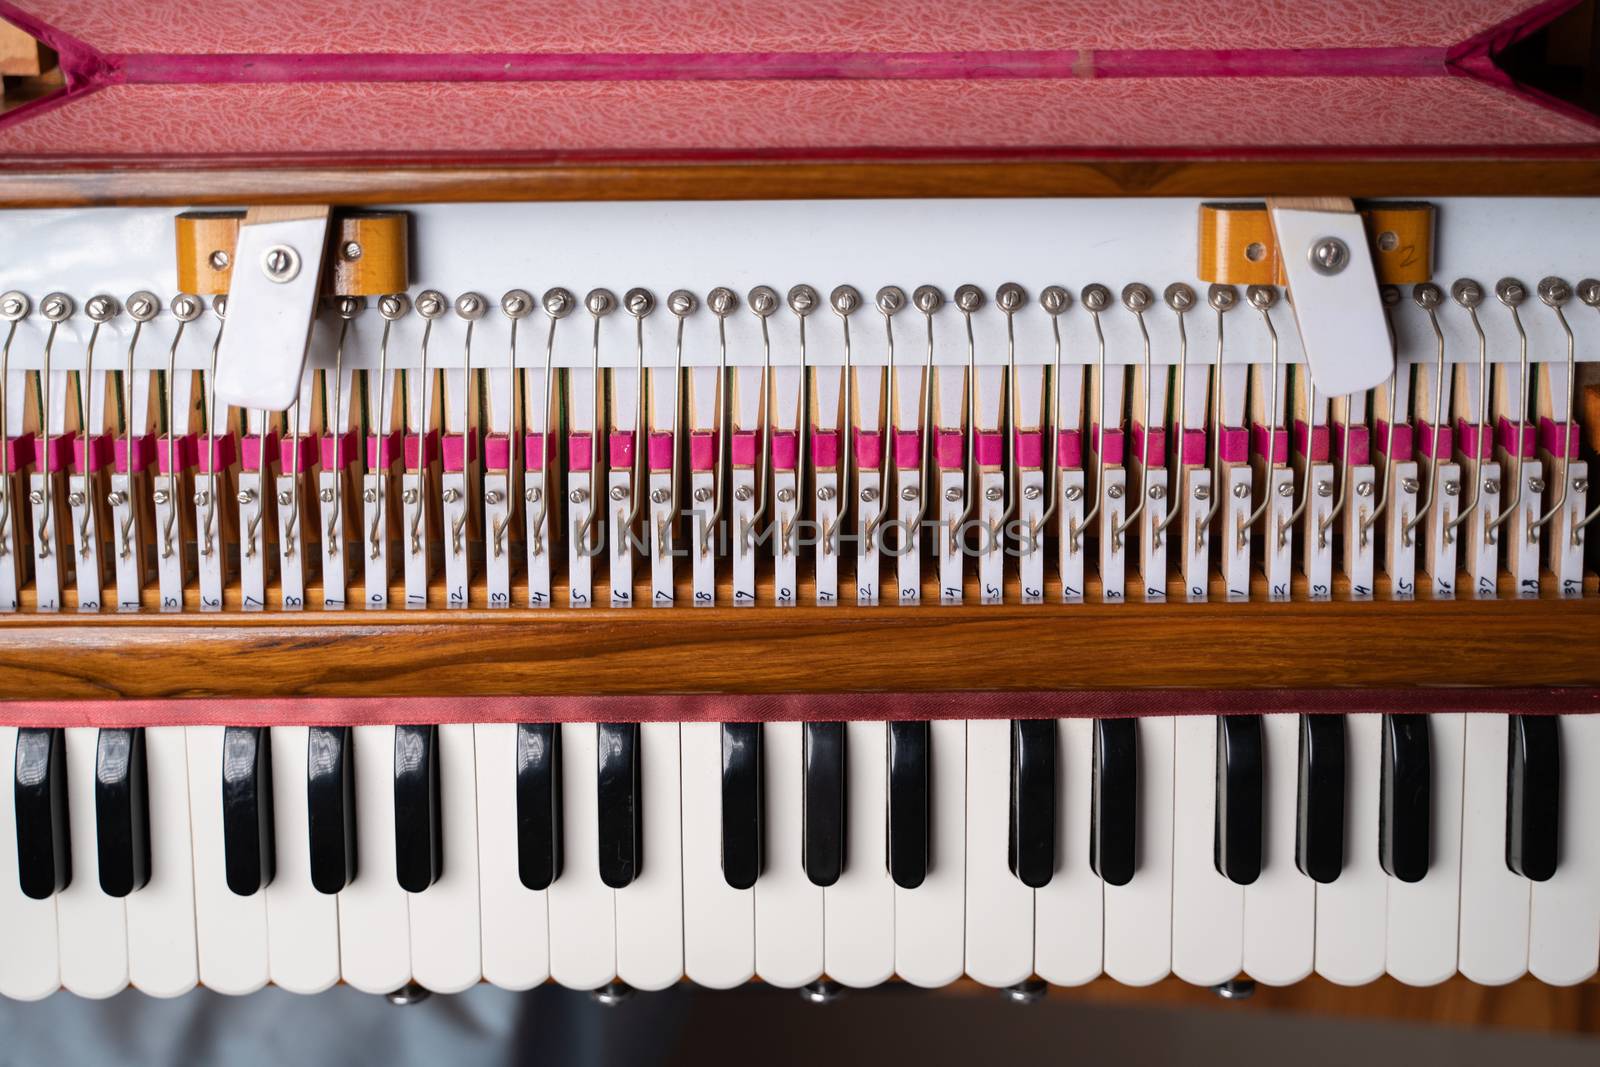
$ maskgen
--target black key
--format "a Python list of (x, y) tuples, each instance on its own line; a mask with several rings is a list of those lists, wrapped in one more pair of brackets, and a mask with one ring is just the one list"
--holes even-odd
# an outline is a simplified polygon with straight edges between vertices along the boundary
[(730, 887), (740, 890), (752, 888), (761, 872), (763, 856), (761, 760), (761, 726), (757, 723), (729, 723), (721, 726), (722, 781), (721, 840), (721, 862), (725, 879)]
[(892, 880), (901, 888), (914, 889), (923, 884), (928, 870), (930, 818), (929, 802), (930, 760), (930, 723), (923, 722), (889, 722), (888, 727), (888, 865)]
[(536, 891), (547, 889), (560, 875), (562, 862), (561, 751), (561, 726), (546, 724), (518, 724), (516, 750), (518, 850), (519, 876), (524, 887)]
[(241, 896), (249, 896), (263, 889), (271, 882), (275, 872), (275, 856), (270, 749), (270, 737), (267, 727), (230, 727), (224, 730), (221, 791), (226, 883), (232, 892)]
[(642, 860), (642, 840), (640, 794), (639, 724), (635, 723), (602, 723), (597, 725), (599, 867), (602, 883), (614, 889), (626, 888), (638, 875)]
[(1429, 716), (1423, 714), (1386, 714), (1383, 721), (1380, 802), (1379, 852), (1381, 865), (1387, 874), (1405, 882), (1418, 882), (1426, 876), (1430, 862), (1431, 761)]
[(309, 846), (312, 885), (320, 892), (331, 895), (345, 889), (356, 876), (356, 834), (352, 732), (349, 727), (311, 727), (308, 732), (308, 772), (307, 791)]
[(1091, 868), (1108, 884), (1122, 887), (1131, 881), (1137, 865), (1137, 813), (1138, 767), (1137, 722), (1132, 717), (1095, 721), (1092, 768), (1092, 807), (1090, 853)]
[(1260, 718), (1254, 715), (1218, 716), (1214, 854), (1214, 863), (1218, 872), (1236, 884), (1249, 885), (1258, 879), (1262, 866), (1263, 790), (1263, 741)]
[(143, 728), (101, 728), (97, 737), (95, 790), (97, 858), (101, 890), (110, 897), (122, 898), (145, 886), (150, 878), (150, 856), (145, 741)]
[(19, 879), (22, 892), (30, 898), (43, 900), (67, 887), (71, 878), (64, 730), (58, 728), (18, 728), (16, 743), (14, 797)]
[(844, 869), (846, 844), (845, 835), (846, 787), (845, 783), (846, 739), (845, 724), (837, 722), (808, 722), (803, 725), (803, 803), (802, 864), (810, 882), (824, 887), (836, 884)]
[(401, 725), (394, 728), (394, 788), (396, 867), (398, 884), (408, 892), (422, 892), (438, 880), (442, 872), (442, 848), (439, 795), (438, 727), (434, 725)]
[(1558, 864), (1559, 803), (1561, 776), (1559, 719), (1552, 715), (1510, 715), (1509, 720), (1509, 740), (1507, 808), (1506, 862), (1510, 871), (1534, 881), (1547, 881), (1554, 875)]
[(1300, 715), (1299, 730), (1299, 763), (1296, 850), (1296, 865), (1300, 871), (1315, 882), (1326, 884), (1336, 881), (1342, 870), (1344, 847), (1346, 761), (1346, 720), (1342, 714)]
[(1011, 729), (1011, 778), (1008, 847), (1008, 860), (1011, 872), (1030, 888), (1044, 887), (1051, 879), (1055, 863), (1057, 724), (1053, 719), (1012, 720)]

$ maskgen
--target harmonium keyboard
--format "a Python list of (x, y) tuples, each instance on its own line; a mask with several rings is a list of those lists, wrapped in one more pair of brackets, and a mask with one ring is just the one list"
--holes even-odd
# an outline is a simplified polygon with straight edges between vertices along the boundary
[(671, 2), (643, 39), (564, 10), (443, 26), (409, 2), (372, 24), (330, 24), (306, 2), (124, 17), (108, 5), (25, 0), (0, 12), (58, 54), (63, 87), (0, 116), (0, 768), (0, 994), (327, 989), (622, 988), (946, 984), (965, 977), (1026, 996), (1043, 984), (1294, 982), (1588, 981), (1600, 961), (1600, 610), (1589, 474), (1600, 432), (1600, 137), (1590, 121), (1508, 90), (1494, 52), (1562, 7), (1490, 0), (1415, 14), (1372, 2), (1348, 22), (1317, 3), (1283, 2), (1287, 22), (1219, 30), (1148, 2), (1109, 23), (1023, 2), (1009, 21), (943, 1), (927, 25), (877, 2), (726, 20)]

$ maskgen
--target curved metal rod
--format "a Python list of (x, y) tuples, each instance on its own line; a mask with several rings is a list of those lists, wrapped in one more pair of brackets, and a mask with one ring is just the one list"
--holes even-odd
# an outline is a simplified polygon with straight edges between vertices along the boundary
[[(178, 420), (175, 385), (176, 369), (176, 353), (187, 324), (186, 320), (180, 318), (169, 350), (166, 379), (167, 391), (167, 454), (166, 491), (169, 503), (167, 519), (163, 526), (162, 559), (168, 559), (174, 554), (172, 535), (178, 512), (176, 489), (177, 466), (176, 455)], [(48, 415), (46, 412), (46, 470), (45, 487), (46, 519), (42, 520), (39, 532), (41, 539), (45, 539), (45, 524), (48, 520), (49, 501), (48, 454)], [(47, 342), (45, 358), (46, 381), (48, 377), (49, 345)]]
[[(517, 501), (520, 495), (515, 489), (517, 482), (517, 458), (520, 449), (526, 447), (525, 416), (525, 404), (517, 405), (518, 394), (517, 335), (521, 315), (510, 317), (510, 332), (508, 366), (512, 408), (517, 414), (514, 431), (517, 437), (508, 450), (508, 471), (505, 515), (494, 523), (491, 530), (492, 551), (496, 559), (503, 555), (505, 538), (517, 509)], [(491, 389), (493, 378), (490, 374)]]
[(1094, 505), (1079, 519), (1069, 524), (1069, 542), (1072, 553), (1079, 551), (1082, 535), (1099, 512), (1104, 489), (1105, 461), (1105, 450), (1103, 446), (1103, 437), (1105, 430), (1104, 420), (1106, 345), (1098, 311), (1090, 309), (1098, 346), (1097, 364), (1098, 398), (1096, 417), (1101, 420), (1098, 426), (1100, 439), (1092, 442), (1096, 446), (1097, 470)]
[(670, 509), (667, 529), (658, 527), (656, 539), (658, 558), (665, 558), (669, 548), (667, 533), (678, 522), (679, 480), (678, 444), (683, 403), (683, 340), (685, 316), (679, 315), (677, 319), (674, 372), (674, 401), (672, 409), (672, 439), (674, 452), (670, 472)]
[[(1571, 535), (1571, 542), (1574, 547), (1582, 545), (1582, 536), (1581, 531), (1600, 516), (1600, 506), (1598, 506), (1573, 524)], [(1571, 407), (1569, 403), (1569, 420), (1572, 416)], [(1600, 306), (1597, 306), (1597, 312), (1600, 312)]]
[(648, 451), (647, 390), (647, 378), (644, 361), (643, 316), (636, 316), (636, 395), (635, 434), (637, 442), (632, 477), (632, 493), (629, 509), (626, 514), (619, 510), (618, 515), (628, 531), (632, 531), (642, 515), (647, 497), (644, 486), (647, 477), (645, 459)]
[(1211, 503), (1205, 514), (1196, 518), (1195, 545), (1197, 550), (1203, 547), (1206, 533), (1220, 509), (1223, 492), (1222, 450), (1221, 446), (1224, 415), (1224, 318), (1225, 308), (1218, 306), (1217, 310), (1217, 342), (1213, 376), (1214, 386), (1212, 421), (1212, 472)]
[(809, 499), (805, 488), (808, 446), (811, 429), (809, 402), (810, 372), (808, 362), (806, 316), (800, 315), (799, 320), (800, 382), (796, 423), (798, 456), (796, 470), (796, 508), (794, 518), (786, 529), (780, 532), (785, 554), (792, 551), (792, 535), (795, 523), (803, 517), (805, 502)]
[(340, 462), (340, 448), (346, 427), (341, 417), (342, 397), (342, 357), (351, 318), (343, 318), (335, 355), (333, 402), (330, 418), (333, 424), (335, 472), (332, 480), (333, 506), (331, 515), (325, 531), (329, 555), (338, 556), (341, 550), (343, 519), (341, 485), (343, 478), (343, 466)]
[(869, 544), (888, 513), (891, 490), (894, 414), (898, 395), (895, 370), (895, 350), (891, 316), (885, 315), (887, 350), (887, 366), (886, 370), (888, 391), (887, 405), (881, 424), (883, 430), (881, 438), (879, 493), (880, 508), (863, 530), (863, 536)]
[(1241, 521), (1236, 532), (1236, 543), (1241, 550), (1245, 545), (1248, 532), (1270, 507), (1272, 492), (1272, 473), (1277, 463), (1276, 450), (1277, 432), (1281, 416), (1278, 387), (1280, 362), (1278, 334), (1271, 320), (1269, 309), (1263, 306), (1260, 311), (1270, 338), (1271, 351), (1270, 362), (1269, 421), (1267, 429), (1266, 478), (1262, 501), (1249, 516)]
[[(127, 469), (128, 487), (126, 493), (127, 499), (131, 502), (134, 461), (133, 438), (133, 372), (136, 347), (142, 332), (143, 322), (136, 319), (135, 326), (127, 352), (123, 386), (125, 458)], [(131, 537), (137, 518), (137, 508), (130, 505), (128, 517), (121, 525), (119, 532), (119, 557), (126, 560), (132, 557)], [(5, 545), (5, 524), (8, 514), (0, 514), (0, 549)], [(0, 358), (0, 380), (4, 379), (6, 371), (5, 361)], [(0, 414), (0, 442), (4, 439), (3, 414)], [(4, 408), (4, 395), (0, 391), (0, 413)], [(0, 477), (4, 476), (4, 470), (0, 470)], [(113, 492), (113, 504), (116, 496)]]
[[(260, 473), (262, 480), (262, 487), (256, 494), (257, 507), (253, 516), (247, 525), (245, 558), (253, 558), (256, 551), (258, 533), (264, 517), (264, 501), (268, 489), (266, 482), (270, 464), (266, 451), (268, 418), (266, 410), (259, 410), (258, 415), (261, 427), (261, 446), (259, 454)], [(246, 427), (248, 431), (248, 415)]]
[[(1486, 424), (1489, 388), (1489, 372), (1487, 358), (1487, 340), (1474, 306), (1466, 307), (1478, 339), (1479, 400), (1476, 422), (1477, 439), (1473, 445), (1478, 454), (1473, 459), (1482, 459), (1482, 446), (1487, 434)], [(1482, 497), (1482, 478), (1474, 478), (1473, 500), (1463, 508), (1452, 521), (1445, 524), (1443, 535), (1446, 545), (1454, 543), (1456, 531), (1478, 507)]]
[(9, 528), (11, 509), (11, 502), (5, 498), (9, 491), (10, 459), (9, 439), (6, 424), (8, 399), (7, 388), (9, 373), (9, 355), (20, 319), (11, 322), (4, 345), (0, 350), (0, 558), (10, 552)]
[(550, 495), (551, 438), (554, 433), (553, 420), (553, 346), (558, 316), (551, 314), (549, 324), (543, 371), (544, 403), (543, 431), (540, 436), (540, 446), (542, 454), (540, 458), (541, 486), (539, 497), (539, 511), (530, 519), (531, 535), (530, 552), (536, 556), (542, 555), (546, 549), (544, 531)]
[(51, 552), (49, 531), (53, 515), (51, 464), (51, 440), (48, 398), (53, 345), (60, 322), (52, 321), (44, 349), (41, 379), (44, 396), (41, 407), (43, 446), (41, 453), (42, 495), (42, 512), (37, 529), (38, 546), (37, 553), (40, 558), (48, 558)]
[[(1514, 478), (1511, 502), (1498, 515), (1491, 518), (1486, 517), (1485, 533), (1490, 544), (1498, 543), (1497, 531), (1520, 506), (1521, 501), (1525, 453), (1528, 371), (1528, 340), (1516, 306), (1507, 305), (1511, 312), (1513, 323), (1519, 335), (1520, 349), (1520, 364), (1519, 415), (1514, 446), (1516, 473)], [(1487, 390), (1487, 382), (1482, 385)]]
[[(378, 402), (373, 414), (376, 427), (378, 469), (386, 469), (387, 465), (383, 453), (387, 427), (386, 392), (387, 382), (387, 353), (393, 320), (386, 318), (381, 338), (378, 368)], [(375, 503), (374, 516), (369, 532), (370, 558), (377, 560), (383, 540), (381, 526), (385, 525), (383, 493), (386, 477), (381, 475), (375, 479)], [(373, 468), (369, 462), (369, 474)]]
[(1276, 533), (1277, 544), (1280, 549), (1286, 545), (1289, 532), (1300, 519), (1308, 506), (1312, 491), (1311, 483), (1314, 464), (1311, 457), (1311, 440), (1315, 426), (1316, 390), (1309, 362), (1305, 366), (1308, 381), (1307, 430), (1305, 465), (1299, 502), (1290, 515), (1279, 520)]
[(1537, 531), (1548, 524), (1564, 507), (1568, 494), (1574, 410), (1576, 399), (1575, 348), (1574, 335), (1560, 306), (1553, 303), (1549, 305), (1555, 313), (1567, 339), (1567, 351), (1566, 362), (1568, 391), (1566, 415), (1560, 430), (1563, 437), (1559, 451), (1563, 466), (1559, 492), (1556, 500), (1542, 516), (1530, 517), (1529, 531), (1531, 536), (1536, 536)]
[(977, 504), (978, 491), (977, 487), (978, 475), (975, 451), (977, 432), (977, 387), (975, 353), (975, 342), (970, 311), (963, 309), (967, 342), (967, 452), (966, 475), (964, 479), (964, 506), (960, 518), (951, 525), (948, 534), (949, 551), (953, 554), (959, 549), (960, 531), (969, 520)]
[(842, 375), (843, 391), (842, 408), (838, 424), (843, 447), (842, 460), (839, 471), (838, 511), (831, 530), (823, 531), (824, 551), (830, 553), (836, 551), (838, 530), (844, 525), (846, 515), (851, 511), (852, 495), (851, 487), (853, 464), (852, 448), (854, 432), (852, 408), (853, 356), (848, 314), (841, 316), (843, 326), (844, 364)]
[(290, 416), (291, 456), (291, 513), (284, 530), (283, 554), (288, 558), (295, 555), (297, 534), (300, 518), (300, 497), (299, 493), (301, 474), (300, 470), (302, 430), (301, 412), (302, 404), (301, 400), (296, 400)]
[(1060, 468), (1059, 445), (1061, 429), (1060, 423), (1061, 371), (1062, 344), (1059, 328), (1059, 314), (1051, 316), (1054, 347), (1051, 384), (1052, 397), (1047, 431), (1051, 436), (1051, 467), (1049, 481), (1049, 502), (1042, 514), (1029, 528), (1030, 554), (1038, 550), (1040, 535), (1057, 509), (1059, 497), (1059, 474)]
[[(1184, 310), (1175, 309), (1178, 321), (1179, 345), (1179, 355), (1176, 386), (1176, 403), (1172, 405), (1174, 412), (1172, 427), (1172, 438), (1169, 444), (1174, 460), (1174, 475), (1171, 480), (1172, 485), (1179, 485), (1182, 466), (1182, 439), (1186, 400), (1187, 358), (1187, 339)], [(1174, 524), (1181, 512), (1181, 508), (1172, 505), (1163, 519), (1152, 528), (1153, 546), (1160, 547), (1165, 531)]]
[(207, 512), (204, 522), (204, 536), (199, 553), (208, 559), (214, 550), (217, 539), (217, 475), (215, 460), (215, 418), (216, 414), (215, 385), (217, 358), (225, 322), (222, 309), (225, 305), (220, 296), (213, 306), (219, 316), (219, 325), (211, 347), (209, 370), (206, 381), (207, 395), (206, 430), (206, 458), (208, 477)]
[[(467, 318), (464, 342), (462, 404), (463, 452), (462, 459), (464, 471), (467, 467), (468, 453), (465, 438), (470, 432), (470, 401), (472, 388), (471, 348), (475, 319)], [(459, 555), (463, 552), (464, 528), (471, 513), (471, 502), (464, 494), (462, 511), (451, 526), (452, 554)]]
[(1143, 399), (1141, 428), (1146, 436), (1144, 454), (1141, 463), (1141, 484), (1138, 502), (1125, 515), (1113, 530), (1113, 550), (1121, 548), (1125, 534), (1135, 523), (1144, 509), (1148, 497), (1150, 473), (1149, 446), (1151, 401), (1151, 341), (1142, 310), (1135, 310), (1135, 314), (1143, 341)]
[(420, 485), (428, 467), (425, 445), (431, 419), (432, 382), (429, 366), (429, 346), (433, 318), (425, 318), (424, 331), (421, 342), (421, 357), (422, 405), (417, 433), (419, 489), (416, 508), (410, 526), (410, 542), (412, 555), (421, 552), (420, 526), (424, 518), (426, 507)]
[(914, 529), (919, 535), (927, 514), (929, 501), (933, 494), (929, 491), (933, 481), (930, 468), (934, 413), (934, 381), (933, 376), (934, 342), (933, 315), (930, 310), (924, 313), (926, 324), (926, 350), (923, 372), (921, 378), (921, 395), (919, 404), (921, 449), (919, 475), (921, 486), (919, 493), (919, 508)]
[(1021, 495), (1021, 479), (1016, 464), (1015, 445), (1020, 419), (1020, 410), (1018, 406), (1013, 311), (1006, 311), (1007, 338), (1007, 372), (1005, 384), (1006, 406), (1009, 417), (1002, 420), (1002, 429), (1006, 434), (1008, 471), (1013, 483), (1013, 492), (1006, 494), (1006, 507), (990, 531), (989, 549), (998, 546), (1001, 542), (1004, 528), (1018, 509)]
[(1395, 356), (1395, 371), (1390, 377), (1386, 422), (1384, 455), (1385, 459), (1385, 472), (1383, 492), (1375, 508), (1369, 513), (1361, 517), (1359, 524), (1359, 541), (1362, 548), (1367, 544), (1371, 530), (1388, 506), (1394, 477), (1393, 447), (1398, 387), (1398, 367), (1397, 344), (1392, 318), (1387, 311), (1385, 317), (1392, 352)]
[[(1441, 462), (1439, 449), (1444, 398), (1445, 340), (1439, 325), (1435, 308), (1429, 307), (1427, 311), (1436, 340), (1435, 399), (1431, 438), (1430, 453), (1435, 463)], [(1432, 508), (1435, 498), (1437, 477), (1428, 478), (1426, 498), (1419, 506), (1413, 517), (1404, 524), (1402, 531), (1402, 541), (1407, 547), (1412, 544), (1413, 533)]]
[(713, 441), (716, 452), (713, 489), (713, 509), (703, 528), (707, 535), (702, 539), (701, 554), (702, 558), (713, 553), (715, 547), (717, 527), (723, 512), (723, 489), (726, 482), (725, 459), (728, 448), (726, 389), (727, 385), (727, 349), (725, 327), (725, 316), (718, 314), (719, 362), (714, 409), (715, 428)]
[[(79, 388), (80, 420), (85, 438), (85, 470), (84, 481), (86, 502), (88, 498), (87, 490), (89, 463), (89, 439), (93, 436), (89, 429), (91, 422), (93, 370), (93, 354), (102, 322), (95, 322), (92, 328), (86, 351), (85, 367), (78, 381)], [(92, 502), (83, 508), (83, 519), (79, 526), (77, 538), (79, 557), (86, 560), (90, 553), (90, 528), (94, 514), (94, 506)]]

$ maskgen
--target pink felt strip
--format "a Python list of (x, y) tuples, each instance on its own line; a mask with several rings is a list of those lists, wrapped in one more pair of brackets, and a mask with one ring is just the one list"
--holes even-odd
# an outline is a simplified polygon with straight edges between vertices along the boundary
[(272, 457), (278, 453), (278, 438), (276, 432), (266, 435), (264, 450), (262, 435), (244, 434), (241, 439), (241, 468), (245, 471), (257, 472), (261, 470), (262, 456)]
[(227, 470), (233, 465), (237, 457), (237, 448), (234, 436), (229, 432), (211, 438), (210, 457), (206, 455), (205, 441), (206, 437), (202, 434), (196, 435), (195, 447), (197, 466), (201, 473), (209, 474), (215, 471), (219, 473)]
[(799, 437), (796, 431), (773, 431), (771, 443), (773, 469), (778, 470), (791, 471), (796, 468), (798, 461), (798, 449)]
[(499, 472), (509, 471), (511, 464), (511, 435), (502, 433), (490, 433), (485, 436), (484, 443), (485, 465), (487, 470)]
[(407, 432), (403, 437), (404, 463), (407, 470), (416, 471), (429, 466), (439, 458), (439, 431), (430, 429), (425, 436)]
[(904, 470), (916, 470), (920, 468), (921, 456), (922, 434), (917, 430), (895, 430), (894, 439), (895, 464), (898, 468)]
[(102, 467), (111, 463), (114, 455), (113, 437), (107, 433), (88, 437), (74, 435), (73, 462), (73, 471), (80, 474), (97, 471)]
[[(1519, 424), (1507, 418), (1501, 417), (1497, 424), (1497, 446), (1512, 456), (1516, 455), (1516, 443)], [(1532, 424), (1522, 424), (1522, 445), (1521, 456), (1525, 459), (1534, 458), (1536, 447), (1537, 427)]]
[(352, 430), (341, 434), (322, 434), (318, 439), (318, 453), (323, 470), (337, 470), (350, 464), (357, 453), (357, 432)]
[(1475, 423), (1468, 423), (1464, 418), (1457, 422), (1455, 429), (1459, 453), (1468, 459), (1489, 460), (1493, 458), (1493, 433), (1484, 432), (1483, 427)]
[(758, 431), (742, 430), (733, 433), (730, 443), (731, 461), (734, 466), (740, 468), (753, 468), (760, 462), (759, 435)]
[(471, 462), (477, 458), (477, 435), (472, 433), (464, 434), (444, 434), (441, 439), (442, 451), (442, 468), (445, 472), (456, 473), (465, 472)]
[(1281, 427), (1277, 428), (1269, 440), (1267, 427), (1262, 424), (1253, 424), (1251, 430), (1252, 448), (1253, 454), (1265, 460), (1269, 455), (1269, 445), (1271, 459), (1274, 464), (1283, 465), (1290, 463), (1288, 429)]
[(553, 446), (553, 438), (547, 440), (546, 435), (536, 432), (526, 434), (524, 442), (524, 461), (530, 470), (542, 470)]
[(813, 430), (811, 437), (812, 466), (816, 469), (829, 469), (838, 467), (840, 448), (840, 434), (834, 430)]
[(959, 469), (963, 466), (965, 450), (965, 434), (959, 430), (939, 429), (935, 439), (935, 458), (938, 468), (946, 470)]
[(634, 431), (613, 431), (609, 434), (608, 445), (608, 460), (611, 469), (631, 470), (636, 452), (636, 435)]
[(1064, 469), (1075, 469), (1083, 467), (1083, 436), (1080, 430), (1060, 430), (1057, 435), (1057, 449), (1056, 462), (1058, 467)]
[(1044, 465), (1044, 434), (1041, 430), (1016, 431), (1014, 444), (1015, 452), (1015, 462), (1019, 468), (1031, 470), (1041, 469)]
[(1180, 463), (1184, 466), (1202, 466), (1207, 464), (1207, 435), (1205, 430), (1185, 429), (1182, 433), (1180, 449)]
[(1371, 439), (1369, 427), (1359, 424), (1348, 428), (1348, 433), (1343, 424), (1339, 424), (1339, 432), (1333, 436), (1333, 457), (1342, 464), (1344, 460), (1344, 449), (1347, 439), (1350, 450), (1350, 465), (1364, 465), (1370, 463), (1371, 451)]
[(670, 471), (675, 467), (676, 449), (673, 434), (669, 432), (651, 432), (648, 439), (648, 464), (651, 471)]
[(1099, 443), (1100, 458), (1108, 465), (1119, 465), (1125, 462), (1126, 442), (1125, 433), (1120, 428), (1108, 429), (1103, 432), (1097, 423), (1091, 426), (1091, 443)]
[(396, 430), (380, 438), (378, 435), (369, 435), (367, 439), (367, 456), (366, 460), (368, 469), (387, 469), (403, 454), (402, 433)]
[(716, 431), (691, 431), (689, 443), (690, 463), (690, 471), (712, 471), (716, 468), (718, 452), (718, 435)]
[[(1316, 424), (1309, 428), (1310, 444), (1310, 460), (1317, 463), (1327, 462), (1331, 456), (1330, 430), (1328, 424)], [(1306, 455), (1308, 429), (1304, 420), (1296, 420), (1293, 425), (1294, 435), (1294, 450), (1297, 455)]]
[[(169, 436), (163, 435), (157, 440), (157, 469), (160, 474), (181, 473), (193, 467), (198, 457), (198, 447), (194, 434), (180, 436), (174, 442)], [(169, 452), (171, 460), (175, 461), (177, 468), (176, 472), (169, 471)]]
[[(1454, 455), (1454, 433), (1449, 425), (1442, 425), (1437, 428), (1425, 420), (1420, 420), (1417, 425), (1414, 435), (1417, 449), (1423, 457), (1435, 460), (1450, 461)], [(1434, 447), (1437, 436), (1437, 449)]]
[(1414, 444), (1411, 424), (1397, 424), (1393, 427), (1392, 444), (1392, 454), (1385, 455), (1385, 451), (1391, 444), (1390, 429), (1386, 421), (1379, 419), (1375, 427), (1373, 439), (1378, 456), (1392, 462), (1407, 462), (1413, 460)]
[(1149, 431), (1136, 421), (1132, 428), (1133, 455), (1140, 462), (1150, 466), (1164, 466), (1166, 462), (1166, 431), (1164, 427), (1157, 427)]
[(1381, 689), (1336, 688), (1310, 689), (1265, 688), (1238, 690), (1167, 689), (1153, 703), (1150, 692), (1137, 689), (907, 693), (767, 694), (669, 694), (630, 696), (573, 696), (303, 697), (23, 701), (0, 702), (0, 723), (22, 727), (222, 725), (269, 726), (302, 725), (342, 726), (498, 722), (756, 722), (1139, 717), (1149, 715), (1215, 715), (1280, 713), (1447, 712), (1534, 714), (1600, 714), (1600, 688), (1564, 687), (1489, 688), (1436, 687)]
[(1004, 437), (1000, 431), (978, 431), (975, 436), (974, 447), (976, 463), (982, 467), (1000, 467), (1004, 461)]
[(568, 471), (576, 473), (591, 471), (593, 463), (594, 442), (592, 433), (586, 432), (569, 432), (568, 437)]
[(48, 449), (49, 466), (52, 472), (65, 472), (72, 462), (76, 452), (75, 445), (77, 437), (76, 431), (69, 431), (63, 434), (56, 434), (43, 438), (45, 448), (36, 448), (36, 462), (40, 455)]
[[(301, 474), (312, 470), (316, 459), (318, 439), (315, 435), (303, 435), (299, 437), (288, 436), (279, 440), (280, 472), (286, 474), (292, 473), (297, 469)], [(294, 465), (298, 454), (298, 468)]]
[(1242, 427), (1222, 427), (1219, 448), (1222, 463), (1249, 463), (1249, 431)]
[[(152, 462), (155, 439), (153, 434), (135, 437), (131, 439), (133, 466), (135, 472), (146, 471)], [(114, 469), (116, 473), (129, 473), (129, 439), (120, 435), (114, 439)], [(31, 441), (29, 451), (31, 462)]]
[[(1559, 423), (1547, 417), (1541, 417), (1539, 421), (1539, 447), (1556, 458), (1576, 459), (1580, 453), (1580, 426), (1575, 422)], [(1563, 448), (1563, 435), (1567, 439)]]
[(854, 429), (855, 462), (858, 468), (876, 469), (881, 466), (883, 455), (883, 435), (878, 431)]

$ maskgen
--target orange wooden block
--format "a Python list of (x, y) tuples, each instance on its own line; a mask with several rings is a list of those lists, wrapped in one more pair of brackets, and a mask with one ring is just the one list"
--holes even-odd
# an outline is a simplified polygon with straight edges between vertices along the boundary
[(1274, 233), (1264, 205), (1247, 203), (1225, 204), (1201, 204), (1199, 220), (1199, 248), (1198, 277), (1205, 282), (1235, 285), (1283, 285), (1284, 281)]
[(1432, 277), (1435, 209), (1433, 204), (1414, 202), (1384, 204), (1363, 209), (1378, 280), (1381, 284), (1410, 285), (1428, 281)]
[(50, 67), (49, 57), (51, 53), (24, 31), (9, 23), (0, 20), (0, 75), (15, 77), (37, 77)]
[(336, 220), (334, 243), (331, 252), (330, 289), (335, 295), (368, 297), (404, 292), (409, 285), (408, 242), (408, 215), (402, 212), (357, 212), (343, 215)]
[(229, 290), (239, 229), (244, 217), (243, 212), (217, 212), (198, 211), (179, 214), (175, 223), (178, 277), (178, 285), (181, 292), (199, 295), (226, 294)]

